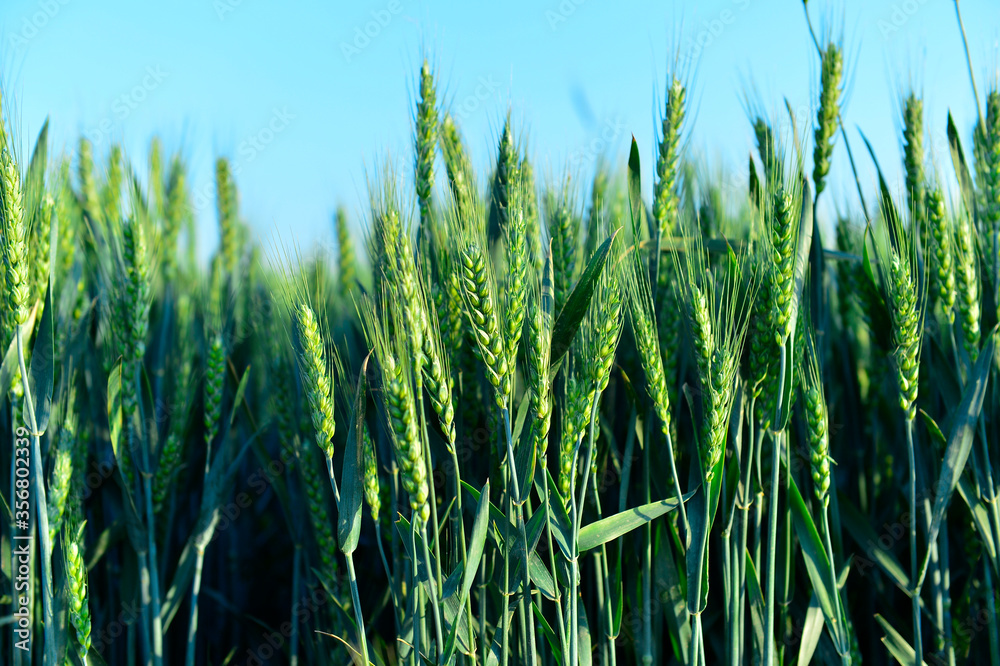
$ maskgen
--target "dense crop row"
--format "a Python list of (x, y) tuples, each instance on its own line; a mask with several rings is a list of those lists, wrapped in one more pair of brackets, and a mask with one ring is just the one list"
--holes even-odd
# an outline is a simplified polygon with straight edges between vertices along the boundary
[(814, 117), (788, 119), (808, 133), (778, 134), (785, 121), (748, 108), (755, 144), (746, 189), (725, 188), (686, 159), (689, 79), (674, 70), (665, 87), (650, 190), (641, 181), (636, 142), (623, 169), (600, 166), (585, 187), (574, 174), (538, 182), (524, 132), (506, 114), (490, 175), (479, 175), (427, 63), (419, 73), (411, 165), (385, 164), (370, 181), (363, 246), (339, 210), (334, 254), (300, 251), (286, 241), (262, 249), (247, 230), (228, 160), (216, 162), (216, 192), (220, 245), (207, 268), (194, 261), (194, 218), (183, 155), (167, 157), (154, 139), (148, 165), (130, 164), (117, 146), (98, 165), (85, 138), (72, 156), (50, 157), (45, 126), (30, 156), (18, 156), (9, 124), (0, 135), (0, 226), (3, 364), (0, 373), (3, 509), (0, 655), (10, 664), (347, 663), (656, 663), (1000, 663), (996, 606), (1000, 409), (995, 348), (1000, 292), (1000, 90), (988, 86), (977, 125), (962, 132), (947, 118), (951, 161), (925, 155), (923, 101), (916, 91), (901, 91), (904, 186), (897, 194), (881, 176), (874, 199), (859, 185), (854, 217), (818, 220), (834, 149), (852, 149), (841, 123), (845, 62), (840, 42), (815, 43), (820, 86)]

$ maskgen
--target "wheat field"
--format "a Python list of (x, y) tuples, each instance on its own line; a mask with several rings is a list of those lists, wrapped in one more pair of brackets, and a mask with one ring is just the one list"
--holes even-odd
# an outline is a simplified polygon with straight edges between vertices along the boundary
[[(864, 135), (843, 123), (847, 60), (842, 37), (812, 37), (819, 87), (810, 118), (762, 111), (772, 102), (748, 96), (746, 134), (754, 141), (747, 182), (731, 188), (689, 152), (692, 77), (676, 62), (666, 78), (653, 147), (632, 143), (622, 164), (601, 161), (592, 178), (569, 169), (539, 178), (525, 128), (503, 107), (490, 168), (480, 172), (428, 58), (415, 74), (411, 154), (371, 170), (365, 209), (336, 211), (333, 248), (305, 249), (290, 238), (262, 242), (252, 231), (229, 160), (214, 163), (219, 250), (199, 263), (187, 159), (151, 139), (148, 164), (130, 161), (119, 145), (99, 156), (85, 137), (64, 155), (51, 152), (47, 122), (29, 154), (19, 154), (7, 98), (0, 140), (0, 353), (0, 497), (0, 664), (83, 664), (533, 664), (1000, 664), (998, 599), (1000, 374), (1000, 90), (995, 76), (976, 88), (978, 123), (962, 128), (946, 117), (949, 155), (931, 157), (924, 141), (941, 119), (925, 118), (922, 92), (898, 91), (899, 155), (876, 155)], [(855, 197), (831, 220), (823, 202), (835, 150), (848, 152)], [(861, 161), (878, 169), (876, 187), (863, 186), (853, 168)], [(878, 162), (901, 161), (905, 182), (888, 183)], [(652, 183), (640, 178), (644, 160), (652, 159)]]

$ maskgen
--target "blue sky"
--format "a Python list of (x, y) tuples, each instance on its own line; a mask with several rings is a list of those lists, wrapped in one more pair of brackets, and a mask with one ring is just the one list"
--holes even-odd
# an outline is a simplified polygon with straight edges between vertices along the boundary
[[(132, 161), (145, 165), (149, 138), (159, 133), (169, 153), (181, 148), (188, 159), (199, 218), (200, 255), (205, 256), (217, 244), (211, 166), (217, 154), (232, 158), (237, 174), (243, 215), (262, 238), (277, 233), (304, 246), (331, 238), (331, 216), (338, 202), (346, 204), (357, 222), (365, 197), (366, 176), (389, 155), (408, 173), (415, 77), (424, 52), (437, 67), (440, 94), (450, 103), (480, 167), (489, 164), (503, 115), (510, 104), (518, 127), (527, 132), (538, 171), (558, 175), (568, 161), (582, 178), (589, 177), (599, 154), (622, 164), (632, 133), (640, 143), (648, 197), (655, 117), (671, 55), (677, 50), (696, 66), (690, 97), (693, 111), (688, 149), (710, 164), (727, 169), (732, 182), (742, 188), (752, 137), (743, 102), (745, 91), (754, 86), (766, 108), (782, 114), (786, 97), (803, 125), (813, 113), (819, 69), (799, 1), (705, 0), (698, 2), (611, 2), (607, 0), (517, 0), (497, 3), (372, 0), (353, 2), (238, 0), (173, 0), (169, 3), (126, 0), (4, 0), (0, 5), (0, 70), (8, 99), (13, 93), (18, 131), (27, 144), (50, 115), (55, 150), (73, 150), (80, 132), (88, 133), (102, 157), (113, 142), (121, 142)], [(850, 88), (845, 117), (864, 185), (872, 190), (874, 175), (856, 128), (868, 134), (890, 179), (898, 184), (901, 169), (898, 92), (911, 79), (924, 94), (930, 151), (947, 177), (951, 174), (944, 128), (949, 107), (966, 138), (976, 115), (952, 1), (910, 0), (834, 3), (811, 0), (815, 25), (842, 24), (849, 53)], [(1000, 14), (992, 0), (963, 0), (961, 4), (980, 93), (997, 70)], [(858, 207), (845, 153), (838, 138), (827, 206)]]

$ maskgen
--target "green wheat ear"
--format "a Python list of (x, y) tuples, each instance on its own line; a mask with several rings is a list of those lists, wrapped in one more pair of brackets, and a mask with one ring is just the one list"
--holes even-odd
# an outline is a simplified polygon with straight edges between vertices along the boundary
[(954, 226), (953, 222), (946, 212), (944, 200), (940, 187), (934, 187), (927, 191), (927, 207), (928, 225), (931, 235), (933, 247), (932, 261), (933, 265), (932, 275), (936, 298), (949, 323), (953, 324), (955, 319), (954, 308), (957, 296), (956, 285)]
[(181, 229), (190, 212), (189, 196), (187, 190), (185, 166), (179, 154), (171, 160), (170, 170), (165, 195), (162, 242), (164, 279), (170, 285), (176, 277), (177, 257), (179, 252), (178, 241)]
[(64, 559), (66, 567), (66, 582), (68, 605), (68, 618), (75, 631), (76, 642), (75, 651), (82, 663), (87, 663), (87, 655), (91, 647), (91, 618), (89, 603), (88, 572), (83, 558), (84, 550), (84, 522), (74, 526), (67, 522), (64, 533)]
[(239, 240), (237, 200), (236, 187), (232, 177), (231, 169), (228, 159), (219, 157), (216, 163), (216, 184), (217, 212), (220, 231), (220, 238), (219, 255), (222, 259), (222, 266), (227, 275), (232, 275), (236, 268), (239, 258)]
[(109, 154), (106, 178), (100, 197), (101, 207), (108, 219), (113, 220), (121, 214), (122, 196), (122, 188), (124, 180), (124, 158), (121, 146), (116, 144), (111, 147)]
[(308, 304), (301, 303), (296, 306), (293, 317), (301, 346), (300, 357), (300, 368), (313, 426), (317, 437), (317, 442), (328, 458), (332, 458), (334, 451), (333, 439), (335, 432), (335, 425), (331, 377), (325, 358), (323, 337), (320, 332), (319, 323), (313, 310)]
[(488, 381), (493, 387), (497, 404), (501, 409), (505, 407), (511, 390), (506, 347), (500, 331), (499, 317), (495, 307), (495, 289), (493, 275), (488, 264), (484, 249), (477, 241), (470, 241), (460, 251), (460, 260), (462, 275), (462, 284), (469, 326), (486, 369)]
[(966, 213), (960, 212), (955, 225), (955, 245), (957, 289), (957, 311), (962, 334), (962, 342), (970, 361), (974, 362), (978, 355), (981, 332), (980, 327), (981, 308), (980, 303), (980, 280), (979, 259), (976, 247), (975, 232), (972, 221)]
[(420, 229), (427, 229), (431, 223), (432, 203), (432, 195), (434, 183), (434, 161), (438, 139), (438, 112), (436, 104), (436, 91), (434, 78), (426, 58), (421, 66), (419, 89), (420, 98), (417, 107), (414, 143), (415, 149), (415, 183), (420, 215)]
[[(398, 304), (386, 303), (384, 299), (379, 311), (371, 300), (366, 297), (361, 306), (361, 317), (366, 338), (375, 355), (381, 380), (386, 419), (400, 471), (403, 486), (409, 496), (410, 506), (415, 520), (426, 523), (430, 516), (428, 476), (428, 464), (418, 430), (418, 424), (413, 386), (413, 369), (407, 354), (407, 343), (394, 333), (388, 319), (390, 315), (395, 322), (401, 314)], [(386, 312), (386, 306), (393, 308), (391, 312)]]
[(15, 326), (21, 326), (26, 322), (28, 314), (30, 294), (27, 236), (28, 231), (23, 208), (20, 171), (9, 149), (4, 146), (0, 155), (0, 197), (2, 197), (2, 251), (5, 274), (6, 328), (12, 333)]
[(678, 289), (688, 314), (693, 347), (701, 390), (703, 419), (699, 444), (705, 482), (710, 483), (714, 477), (714, 470), (724, 454), (731, 411), (736, 392), (740, 360), (749, 325), (755, 289), (749, 255), (742, 253), (726, 264), (716, 267), (711, 266), (700, 235), (694, 226), (695, 222), (688, 219), (683, 227), (685, 241), (681, 252), (675, 254), (676, 271), (680, 278)]
[(571, 190), (570, 180), (568, 176), (558, 185), (550, 185), (546, 190), (544, 196), (544, 212), (551, 244), (554, 284), (555, 312), (560, 312), (568, 297), (577, 269), (578, 236), (581, 224), (576, 201)]
[(660, 138), (657, 154), (653, 212), (659, 229), (671, 229), (675, 222), (679, 203), (680, 143), (686, 110), (686, 90), (680, 81), (674, 77), (668, 90), (664, 113), (661, 119)]
[(918, 382), (920, 349), (923, 330), (925, 298), (920, 298), (925, 290), (925, 275), (921, 272), (922, 264), (918, 259), (918, 232), (914, 226), (905, 227), (889, 207), (885, 207), (887, 237), (875, 245), (879, 261), (879, 270), (892, 325), (892, 337), (900, 406), (909, 421), (915, 417)]
[(98, 197), (92, 144), (86, 137), (81, 136), (78, 145), (77, 175), (80, 194), (81, 205), (85, 214), (92, 219), (97, 219), (101, 214), (101, 205)]
[(829, 496), (831, 477), (828, 431), (828, 415), (826, 401), (824, 395), (822, 376), (814, 341), (811, 332), (807, 334), (806, 355), (806, 370), (802, 375), (802, 390), (808, 437), (811, 471), (815, 496), (825, 510), (829, 504)]
[(354, 244), (349, 227), (346, 208), (338, 206), (334, 219), (335, 230), (337, 238), (337, 277), (339, 293), (345, 296), (353, 291), (357, 277), (357, 259)]
[(826, 177), (829, 172), (839, 118), (843, 78), (843, 54), (839, 45), (831, 41), (822, 53), (820, 102), (817, 114), (817, 121), (814, 135), (813, 174), (817, 199), (826, 187)]
[(1000, 236), (1000, 91), (994, 88), (987, 95), (984, 123), (985, 128), (977, 124), (974, 134), (974, 145), (982, 224), (981, 231), (988, 242), (984, 262), (989, 271), (994, 290), (994, 296), (1000, 310), (1000, 243), (995, 242)]
[(925, 215), (924, 204), (925, 197), (924, 186), (924, 152), (923, 135), (924, 131), (923, 114), (923, 100), (912, 91), (907, 94), (903, 103), (903, 146), (906, 188), (909, 208), (918, 228), (922, 232)]
[(375, 449), (366, 423), (363, 429), (363, 466), (364, 496), (372, 515), (373, 521), (378, 523), (380, 514), (381, 504), (378, 469)]

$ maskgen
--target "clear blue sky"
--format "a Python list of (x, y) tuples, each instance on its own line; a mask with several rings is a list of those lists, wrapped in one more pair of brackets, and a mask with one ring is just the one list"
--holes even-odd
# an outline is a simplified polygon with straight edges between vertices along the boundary
[[(32, 140), (48, 114), (56, 150), (73, 150), (80, 131), (90, 133), (102, 157), (113, 140), (122, 142), (130, 159), (145, 164), (149, 138), (159, 132), (169, 153), (181, 147), (189, 160), (198, 207), (201, 256), (216, 246), (212, 172), (214, 156), (228, 155), (237, 167), (243, 215), (262, 238), (277, 232), (305, 246), (331, 238), (330, 217), (339, 201), (348, 205), (356, 221), (365, 197), (365, 173), (390, 153), (409, 174), (413, 89), (422, 52), (437, 65), (441, 94), (452, 103), (479, 166), (489, 164), (504, 111), (511, 105), (542, 173), (560, 172), (568, 159), (587, 178), (599, 152), (621, 163), (633, 132), (641, 146), (648, 197), (656, 99), (661, 98), (667, 63), (677, 46), (697, 66), (691, 96), (694, 112), (689, 148), (712, 164), (724, 166), (742, 187), (752, 137), (742, 101), (749, 84), (755, 86), (767, 108), (780, 111), (786, 96), (803, 124), (812, 113), (819, 74), (800, 1), (704, 0), (697, 2), (610, 2), (606, 0), (520, 0), (494, 3), (369, 0), (350, 2), (239, 0), (173, 0), (167, 3), (126, 0), (3, 0), (0, 4), (0, 74), (16, 98), (17, 124), (23, 139)], [(949, 106), (967, 142), (976, 113), (951, 0), (906, 0), (836, 3), (811, 0), (810, 8), (817, 25), (827, 25), (831, 16), (845, 27), (851, 86), (845, 116), (865, 186), (875, 179), (855, 126), (869, 135), (890, 178), (898, 183), (901, 168), (897, 92), (912, 77), (924, 93), (930, 147), (942, 169), (951, 173), (944, 128)], [(963, 0), (962, 7), (980, 91), (996, 72), (1000, 15), (994, 0)], [(846, 156), (838, 140), (828, 203), (856, 207)]]

